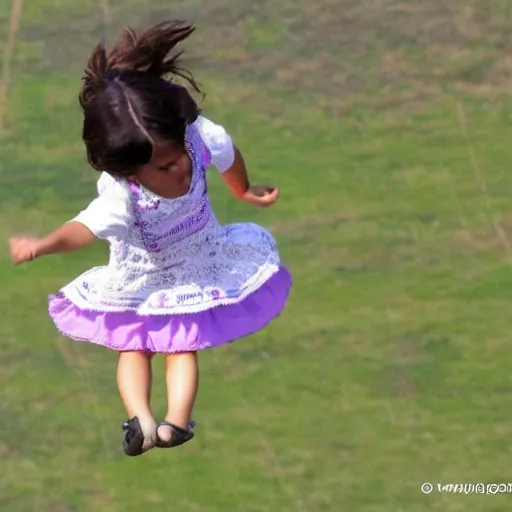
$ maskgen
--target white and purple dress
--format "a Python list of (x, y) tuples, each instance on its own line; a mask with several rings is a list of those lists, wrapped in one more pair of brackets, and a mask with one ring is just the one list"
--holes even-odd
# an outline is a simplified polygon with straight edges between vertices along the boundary
[(292, 284), (291, 274), (281, 263), (272, 234), (254, 223), (219, 224), (211, 208), (207, 192), (205, 172), (211, 164), (222, 173), (231, 166), (235, 155), (232, 140), (223, 128), (200, 116), (186, 131), (186, 148), (193, 163), (190, 189), (186, 195), (173, 199), (162, 198), (139, 185), (103, 173), (98, 181), (98, 197), (73, 220), (83, 223), (97, 237), (110, 243), (109, 265), (92, 268), (64, 287), (49, 299), (49, 313), (61, 334), (76, 340), (92, 342), (117, 351), (145, 351), (157, 353), (172, 353), (200, 350), (224, 344), (262, 329), (283, 310)]

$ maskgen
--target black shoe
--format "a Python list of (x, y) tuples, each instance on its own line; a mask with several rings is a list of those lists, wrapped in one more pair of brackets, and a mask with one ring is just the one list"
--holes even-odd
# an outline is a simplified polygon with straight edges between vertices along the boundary
[(122, 427), (123, 431), (123, 448), (126, 455), (131, 456), (139, 456), (155, 446), (155, 442), (150, 442), (148, 443), (145, 437), (138, 417), (133, 417), (124, 423)]
[[(191, 440), (194, 436), (193, 428), (195, 427), (195, 422), (191, 421), (187, 429), (184, 429), (174, 424), (167, 421), (163, 421), (158, 425), (157, 430), (157, 439), (156, 446), (160, 448), (169, 448), (179, 446)], [(158, 426), (167, 426), (171, 428), (172, 432), (170, 440), (162, 440), (158, 435)]]

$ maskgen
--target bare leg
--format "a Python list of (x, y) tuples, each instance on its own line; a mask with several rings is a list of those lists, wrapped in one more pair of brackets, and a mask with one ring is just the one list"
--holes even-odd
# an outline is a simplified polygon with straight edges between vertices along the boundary
[[(168, 406), (165, 420), (185, 430), (188, 428), (198, 389), (199, 372), (196, 352), (187, 352), (166, 356), (166, 381)], [(158, 435), (162, 441), (170, 441), (172, 434), (172, 430), (170, 426), (161, 425), (158, 429)]]
[(154, 445), (156, 438), (156, 424), (153, 417), (150, 406), (150, 401), (152, 377), (152, 372), (151, 361), (152, 355), (144, 352), (120, 352), (119, 357), (117, 375), (117, 380), (119, 392), (129, 418), (138, 417), (144, 437), (143, 451)]

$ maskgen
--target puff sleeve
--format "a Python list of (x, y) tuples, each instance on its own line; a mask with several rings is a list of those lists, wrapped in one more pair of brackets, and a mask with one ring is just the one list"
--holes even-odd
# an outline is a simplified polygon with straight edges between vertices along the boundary
[(211, 164), (216, 167), (219, 172), (222, 173), (228, 170), (234, 162), (235, 154), (233, 142), (231, 137), (223, 127), (200, 115), (195, 123), (203, 141), (209, 150), (211, 155)]
[(72, 221), (79, 222), (86, 226), (97, 238), (104, 239), (114, 238), (121, 239), (126, 238), (132, 226), (132, 220), (130, 202), (130, 194), (127, 186), (106, 173), (102, 173), (97, 183), (98, 197), (91, 202), (88, 207), (79, 213)]

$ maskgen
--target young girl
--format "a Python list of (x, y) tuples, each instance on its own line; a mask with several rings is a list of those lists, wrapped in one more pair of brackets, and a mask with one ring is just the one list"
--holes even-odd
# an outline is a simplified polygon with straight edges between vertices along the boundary
[[(16, 265), (46, 255), (82, 249), (98, 238), (110, 242), (109, 265), (90, 269), (49, 298), (49, 313), (60, 333), (72, 339), (96, 343), (119, 352), (117, 383), (129, 418), (123, 426), (123, 445), (126, 455), (137, 456), (155, 447), (179, 446), (194, 437), (191, 417), (198, 386), (197, 351), (227, 343), (260, 330), (283, 310), (291, 285), (291, 275), (281, 263), (273, 237), (263, 228), (251, 223), (219, 224), (209, 205), (205, 173), (208, 166), (215, 166), (235, 198), (264, 208), (277, 201), (278, 189), (250, 185), (243, 158), (224, 128), (203, 117), (187, 89), (162, 77), (182, 77), (199, 92), (192, 76), (179, 65), (179, 54), (171, 51), (194, 31), (193, 25), (168, 20), (138, 36), (129, 28), (109, 53), (101, 43), (94, 49), (85, 71), (84, 82), (79, 99), (84, 114), (83, 137), (90, 166), (101, 172), (97, 185), (99, 195), (78, 216), (43, 238), (16, 237), (10, 240), (11, 258)], [(151, 359), (154, 354), (165, 354), (168, 405), (165, 420), (157, 426), (150, 407)]]

